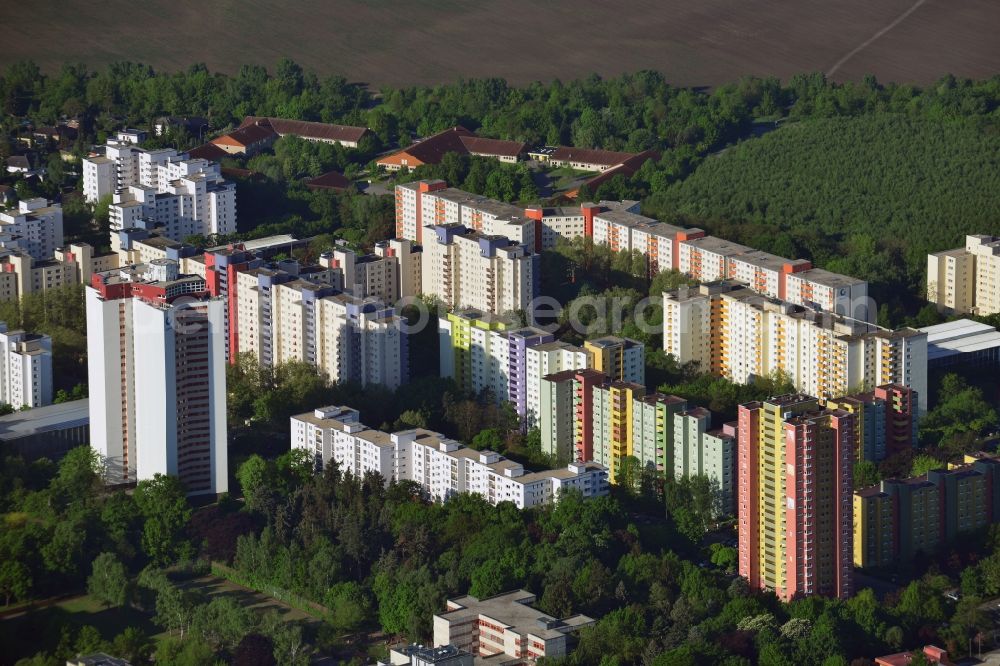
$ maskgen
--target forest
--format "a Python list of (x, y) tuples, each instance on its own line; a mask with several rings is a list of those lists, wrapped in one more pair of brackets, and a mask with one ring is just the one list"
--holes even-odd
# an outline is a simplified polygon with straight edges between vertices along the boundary
[[(812, 259), (816, 265), (870, 280), (874, 297), (885, 305), (881, 323), (899, 325), (919, 309), (925, 253), (959, 245), (963, 234), (997, 232), (1000, 77), (975, 82), (948, 76), (925, 88), (876, 81), (872, 76), (855, 83), (833, 83), (820, 74), (799, 74), (784, 82), (774, 78), (747, 78), (709, 90), (674, 87), (658, 72), (642, 71), (604, 80), (598, 76), (515, 87), (500, 79), (463, 80), (447, 85), (371, 90), (340, 77), (319, 77), (285, 58), (273, 70), (249, 65), (230, 77), (196, 64), (181, 72), (159, 72), (138, 63), (117, 63), (97, 72), (69, 63), (57, 74), (45, 75), (31, 62), (13, 63), (0, 76), (0, 127), (9, 137), (19, 132), (23, 120), (40, 126), (73, 117), (81, 122), (74, 150), (79, 155), (122, 124), (147, 128), (162, 114), (206, 116), (214, 132), (233, 127), (249, 114), (369, 126), (377, 137), (358, 151), (282, 138), (272, 154), (234, 162), (258, 175), (239, 182), (240, 234), (249, 237), (288, 231), (300, 234), (335, 233), (359, 244), (369, 244), (391, 230), (391, 198), (308, 192), (300, 180), (332, 168), (358, 175), (378, 152), (460, 123), (484, 136), (541, 143), (635, 151), (657, 149), (663, 158), (647, 162), (632, 178), (616, 177), (584, 195), (599, 199), (642, 198), (644, 212), (663, 220), (705, 228), (715, 234), (780, 254)], [(446, 177), (451, 184), (508, 201), (532, 201), (538, 193), (524, 167), (450, 155), (442, 165), (420, 168), (412, 177)], [(188, 148), (204, 140), (181, 131), (150, 139), (152, 144)], [(386, 202), (358, 204), (357, 198)]]
[[(598, 619), (594, 627), (582, 630), (568, 664), (733, 665), (870, 664), (870, 657), (933, 641), (958, 657), (966, 652), (969, 639), (993, 624), (981, 601), (1000, 593), (1000, 539), (995, 529), (973, 536), (921, 564), (912, 581), (880, 600), (868, 589), (845, 601), (813, 597), (785, 604), (769, 593), (751, 591), (734, 573), (736, 549), (719, 545), (703, 548), (712, 510), (698, 477), (661, 488), (655, 484), (587, 502), (570, 492), (556, 505), (523, 512), (506, 503), (493, 508), (475, 496), (461, 496), (444, 504), (427, 503), (412, 483), (385, 483), (376, 474), (356, 479), (332, 466), (314, 476), (311, 462), (289, 451), (272, 460), (252, 456), (236, 472), (246, 500), (191, 509), (177, 480), (163, 477), (141, 482), (133, 493), (103, 489), (93, 453), (80, 447), (57, 466), (6, 456), (0, 474), (0, 505), (6, 520), (0, 535), (0, 597), (7, 603), (70, 591), (86, 591), (108, 614), (126, 619), (112, 632), (43, 610), (4, 621), (0, 647), (4, 662), (28, 666), (57, 664), (79, 651), (113, 649), (139, 666), (154, 658), (183, 666), (215, 663), (305, 665), (316, 648), (348, 663), (364, 663), (380, 649), (365, 637), (380, 629), (388, 639), (428, 640), (431, 619), (448, 597), (468, 593), (483, 596), (522, 586), (538, 594), (540, 609), (559, 617), (582, 611)], [(223, 595), (207, 598), (184, 581), (210, 570), (306, 607), (320, 622), (297, 623), (244, 608)], [(957, 585), (963, 596), (955, 603), (942, 594)]]

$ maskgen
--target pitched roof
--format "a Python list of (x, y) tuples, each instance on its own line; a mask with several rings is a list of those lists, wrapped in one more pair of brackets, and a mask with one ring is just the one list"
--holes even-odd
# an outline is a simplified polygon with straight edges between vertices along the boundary
[(483, 155), (492, 155), (510, 157), (517, 157), (526, 151), (528, 145), (524, 142), (520, 142), (480, 137), (472, 135), (464, 135), (459, 138), (463, 145), (468, 152), (472, 154)]
[(229, 155), (227, 152), (212, 143), (206, 143), (188, 151), (188, 156), (193, 159), (219, 160)]
[(560, 146), (552, 153), (550, 160), (555, 161), (566, 161), (599, 165), (608, 167), (620, 164), (635, 156), (635, 153), (610, 151), (599, 149), (591, 149)]
[[(654, 151), (647, 151), (637, 154), (633, 154), (618, 165), (598, 174), (583, 183), (593, 192), (593, 191), (602, 184), (612, 179), (617, 175), (622, 175), (627, 178), (632, 176), (648, 159), (659, 159), (660, 155)], [(573, 192), (568, 196), (575, 196), (577, 192)]]
[(391, 157), (404, 153), (426, 164), (438, 164), (445, 153), (451, 152), (464, 153), (468, 152), (462, 141), (462, 136), (474, 136), (472, 132), (461, 126), (455, 126), (419, 141), (404, 149), (395, 153)]
[(349, 188), (353, 185), (352, 181), (336, 171), (331, 171), (314, 178), (306, 181), (306, 186), (312, 189), (332, 189), (341, 190)]
[(250, 146), (262, 142), (275, 135), (276, 133), (268, 124), (250, 124), (239, 128), (227, 134), (213, 140), (212, 143), (235, 143), (244, 146)]
[(29, 158), (25, 155), (9, 156), (6, 161), (7, 166), (16, 168), (31, 169), (31, 164)]
[(247, 116), (241, 124), (241, 128), (266, 122), (280, 136), (293, 135), (308, 139), (356, 143), (369, 132), (368, 128), (269, 117)]

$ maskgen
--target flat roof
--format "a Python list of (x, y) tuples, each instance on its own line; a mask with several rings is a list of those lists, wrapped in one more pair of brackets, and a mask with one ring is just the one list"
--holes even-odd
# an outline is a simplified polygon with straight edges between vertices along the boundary
[(983, 323), (968, 319), (962, 319), (942, 324), (917, 329), (927, 334), (928, 354), (928, 361), (944, 358), (961, 354), (972, 353), (996, 348), (1000, 348), (1000, 332), (995, 328)]
[(0, 440), (7, 441), (40, 433), (55, 431), (89, 424), (89, 399), (85, 398), (78, 400), (50, 405), (13, 413), (0, 417)]
[(546, 640), (559, 637), (568, 631), (592, 624), (594, 619), (579, 614), (560, 620), (529, 605), (537, 600), (535, 595), (524, 590), (516, 590), (480, 600), (470, 595), (449, 599), (448, 603), (461, 606), (454, 610), (444, 612), (437, 615), (451, 622), (461, 622), (478, 618), (479, 615), (485, 615), (522, 636), (533, 635)]
[(841, 274), (836, 273), (820, 268), (813, 268), (796, 273), (791, 273), (789, 277), (797, 277), (805, 279), (815, 283), (835, 288), (851, 286), (865, 282), (864, 280)]

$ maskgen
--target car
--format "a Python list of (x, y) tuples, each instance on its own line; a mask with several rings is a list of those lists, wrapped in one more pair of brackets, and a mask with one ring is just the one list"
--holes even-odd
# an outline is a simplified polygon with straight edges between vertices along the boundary
[(958, 602), (961, 597), (960, 591), (956, 590), (950, 590), (943, 593), (946, 598), (955, 602)]

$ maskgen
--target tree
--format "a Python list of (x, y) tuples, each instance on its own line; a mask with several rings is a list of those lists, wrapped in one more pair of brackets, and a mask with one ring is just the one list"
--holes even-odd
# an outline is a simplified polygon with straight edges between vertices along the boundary
[(274, 471), (271, 465), (259, 455), (253, 454), (237, 468), (236, 476), (242, 490), (247, 509), (253, 511), (258, 511), (268, 505), (266, 501), (274, 489)]
[(270, 639), (258, 633), (250, 633), (243, 637), (233, 652), (231, 666), (277, 666), (274, 656), (274, 646)]
[(858, 490), (876, 485), (881, 481), (881, 476), (877, 464), (871, 461), (866, 460), (862, 460), (855, 463), (854, 470), (854, 489)]
[(91, 575), (87, 581), (87, 590), (90, 595), (107, 607), (118, 607), (123, 606), (127, 603), (129, 594), (129, 580), (125, 567), (114, 554), (105, 552), (98, 555), (93, 562)]
[(212, 599), (209, 603), (197, 606), (193, 612), (191, 620), (191, 633), (199, 637), (208, 644), (216, 648), (233, 649), (240, 642), (241, 638), (251, 631), (255, 622), (254, 614), (249, 609), (236, 603), (232, 597), (221, 596)]
[(113, 639), (111, 651), (114, 655), (121, 657), (133, 665), (148, 662), (153, 649), (153, 641), (136, 627), (128, 627)]
[(943, 468), (944, 464), (935, 457), (924, 454), (914, 456), (910, 472), (911, 477), (923, 476), (930, 471)]
[(183, 540), (183, 530), (191, 515), (191, 510), (187, 502), (182, 482), (176, 477), (157, 474), (153, 478), (139, 482), (133, 495), (135, 502), (145, 519), (142, 538), (143, 550), (158, 564), (167, 564), (174, 561), (190, 549), (190, 545)]
[(6, 605), (10, 604), (12, 598), (18, 601), (24, 600), (27, 596), (32, 584), (30, 571), (26, 565), (16, 560), (5, 560), (0, 565), (0, 594), (4, 595)]

